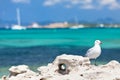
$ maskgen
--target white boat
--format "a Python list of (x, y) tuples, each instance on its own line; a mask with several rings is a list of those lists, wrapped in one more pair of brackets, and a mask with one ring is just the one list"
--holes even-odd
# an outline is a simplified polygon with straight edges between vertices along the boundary
[(25, 30), (27, 28), (25, 26), (21, 26), (21, 22), (20, 15), (20, 11), (18, 7), (17, 10), (17, 23), (19, 24), (15, 25), (14, 25), (10, 28), (13, 30)]
[(13, 30), (25, 30), (26, 28), (26, 27), (18, 25), (14, 25), (10, 28)]
[(84, 28), (84, 25), (77, 25), (70, 27), (70, 29), (75, 29)]
[(79, 23), (76, 15), (75, 18), (75, 25), (70, 27), (70, 29), (75, 29), (84, 28), (84, 25), (80, 24)]

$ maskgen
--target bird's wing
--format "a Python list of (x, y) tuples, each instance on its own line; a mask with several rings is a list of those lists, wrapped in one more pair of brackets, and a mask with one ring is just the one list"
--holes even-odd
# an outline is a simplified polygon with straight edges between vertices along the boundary
[(89, 49), (88, 48), (88, 52), (87, 50), (85, 57), (86, 56), (90, 55), (94, 48), (93, 47)]

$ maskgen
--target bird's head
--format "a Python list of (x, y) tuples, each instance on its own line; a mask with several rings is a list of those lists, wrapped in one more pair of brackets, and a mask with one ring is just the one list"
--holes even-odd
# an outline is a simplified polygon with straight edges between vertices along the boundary
[(95, 40), (95, 44), (99, 44), (99, 45), (103, 43), (99, 40)]

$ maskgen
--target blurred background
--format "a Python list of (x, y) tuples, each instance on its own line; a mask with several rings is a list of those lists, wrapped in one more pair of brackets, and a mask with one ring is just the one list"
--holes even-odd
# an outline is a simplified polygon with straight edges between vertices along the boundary
[(12, 66), (20, 65), (24, 64), (30, 66), (31, 69), (36, 71), (37, 67), (44, 65), (46, 65), (54, 60), (56, 56), (63, 54), (68, 54), (85, 56), (87, 50), (93, 46), (95, 40), (101, 40), (103, 44), (101, 45), (102, 49), (102, 53), (101, 55), (97, 60), (97, 64), (105, 64), (111, 60), (115, 60), (120, 61), (120, 17), (120, 1), (118, 0), (0, 0), (0, 77), (3, 75), (8, 74), (8, 69)]

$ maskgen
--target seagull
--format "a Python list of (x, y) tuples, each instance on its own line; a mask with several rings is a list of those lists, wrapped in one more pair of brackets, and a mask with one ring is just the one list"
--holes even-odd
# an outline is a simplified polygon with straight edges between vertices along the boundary
[(89, 58), (90, 59), (95, 59), (95, 66), (96, 64), (96, 59), (100, 56), (101, 52), (101, 49), (100, 44), (103, 43), (99, 40), (95, 40), (94, 45), (92, 48), (88, 49), (88, 51), (87, 51), (85, 56)]

